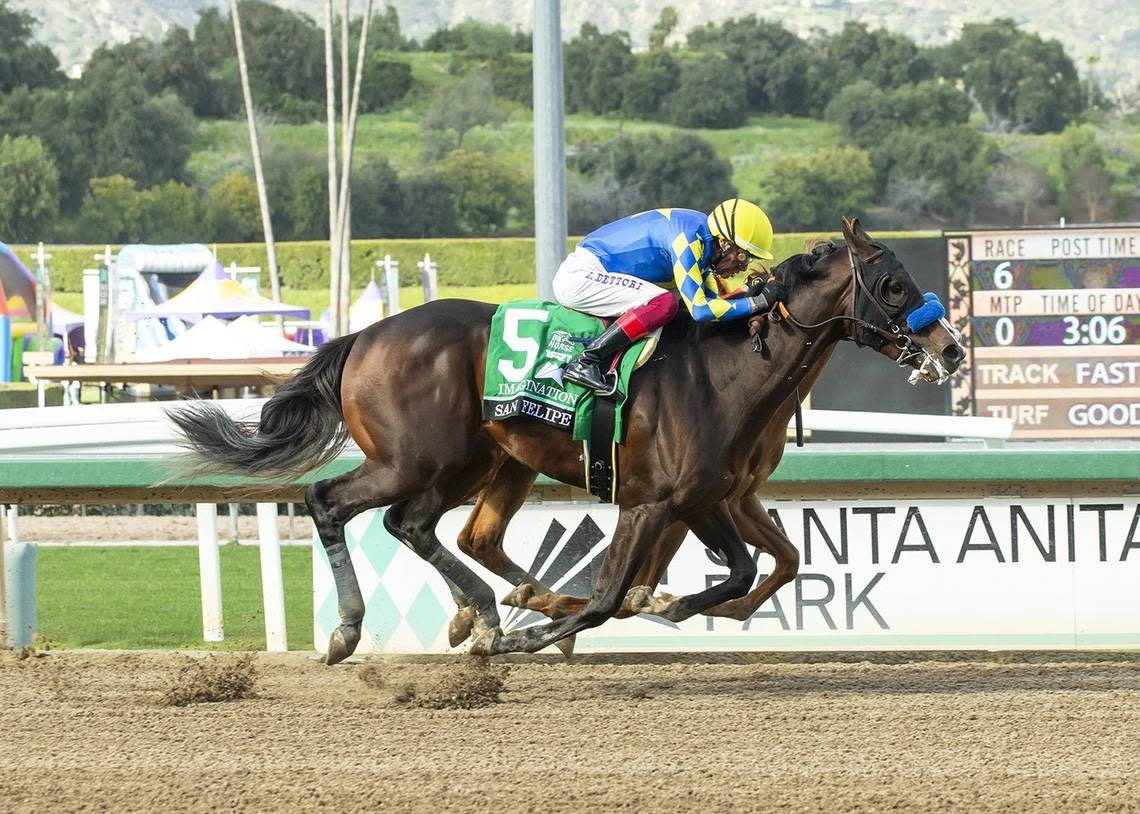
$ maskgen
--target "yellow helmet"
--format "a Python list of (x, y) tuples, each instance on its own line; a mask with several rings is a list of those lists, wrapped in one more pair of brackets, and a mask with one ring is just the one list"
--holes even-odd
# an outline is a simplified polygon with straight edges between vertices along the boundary
[(761, 208), (748, 200), (734, 198), (717, 205), (708, 217), (708, 225), (712, 235), (724, 238), (758, 258), (771, 261), (774, 257), (770, 250), (773, 240), (773, 228), (769, 219)]

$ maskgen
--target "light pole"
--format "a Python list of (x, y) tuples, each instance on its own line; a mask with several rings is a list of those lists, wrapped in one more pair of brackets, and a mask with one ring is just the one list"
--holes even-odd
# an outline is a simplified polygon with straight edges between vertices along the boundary
[(533, 39), (534, 152), (535, 162), (535, 239), (537, 292), (540, 299), (554, 299), (552, 283), (555, 271), (566, 255), (567, 233), (563, 100), (562, 46), (560, 28), (560, 0), (536, 0)]

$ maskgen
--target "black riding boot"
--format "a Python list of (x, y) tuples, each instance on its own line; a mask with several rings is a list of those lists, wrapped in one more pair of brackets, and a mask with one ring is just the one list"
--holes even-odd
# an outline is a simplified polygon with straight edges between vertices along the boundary
[(603, 372), (603, 366), (608, 364), (613, 357), (633, 343), (621, 326), (615, 322), (589, 344), (582, 353), (568, 364), (563, 375), (564, 381), (570, 381), (596, 391), (608, 391), (612, 385)]

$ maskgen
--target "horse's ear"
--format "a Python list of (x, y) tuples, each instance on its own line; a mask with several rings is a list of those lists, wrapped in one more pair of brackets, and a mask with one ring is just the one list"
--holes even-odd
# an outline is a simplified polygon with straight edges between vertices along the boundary
[(880, 253), (879, 249), (872, 245), (870, 237), (862, 227), (858, 218), (850, 219), (843, 217), (842, 222), (842, 231), (847, 243), (862, 259), (866, 261)]

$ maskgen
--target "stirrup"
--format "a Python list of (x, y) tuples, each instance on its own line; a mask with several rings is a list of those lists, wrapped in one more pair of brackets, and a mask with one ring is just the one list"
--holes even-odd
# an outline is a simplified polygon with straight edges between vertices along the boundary
[(619, 378), (616, 369), (603, 374), (603, 378), (607, 381), (608, 387), (604, 390), (599, 390), (595, 391), (597, 397), (610, 398), (617, 394), (619, 385)]

